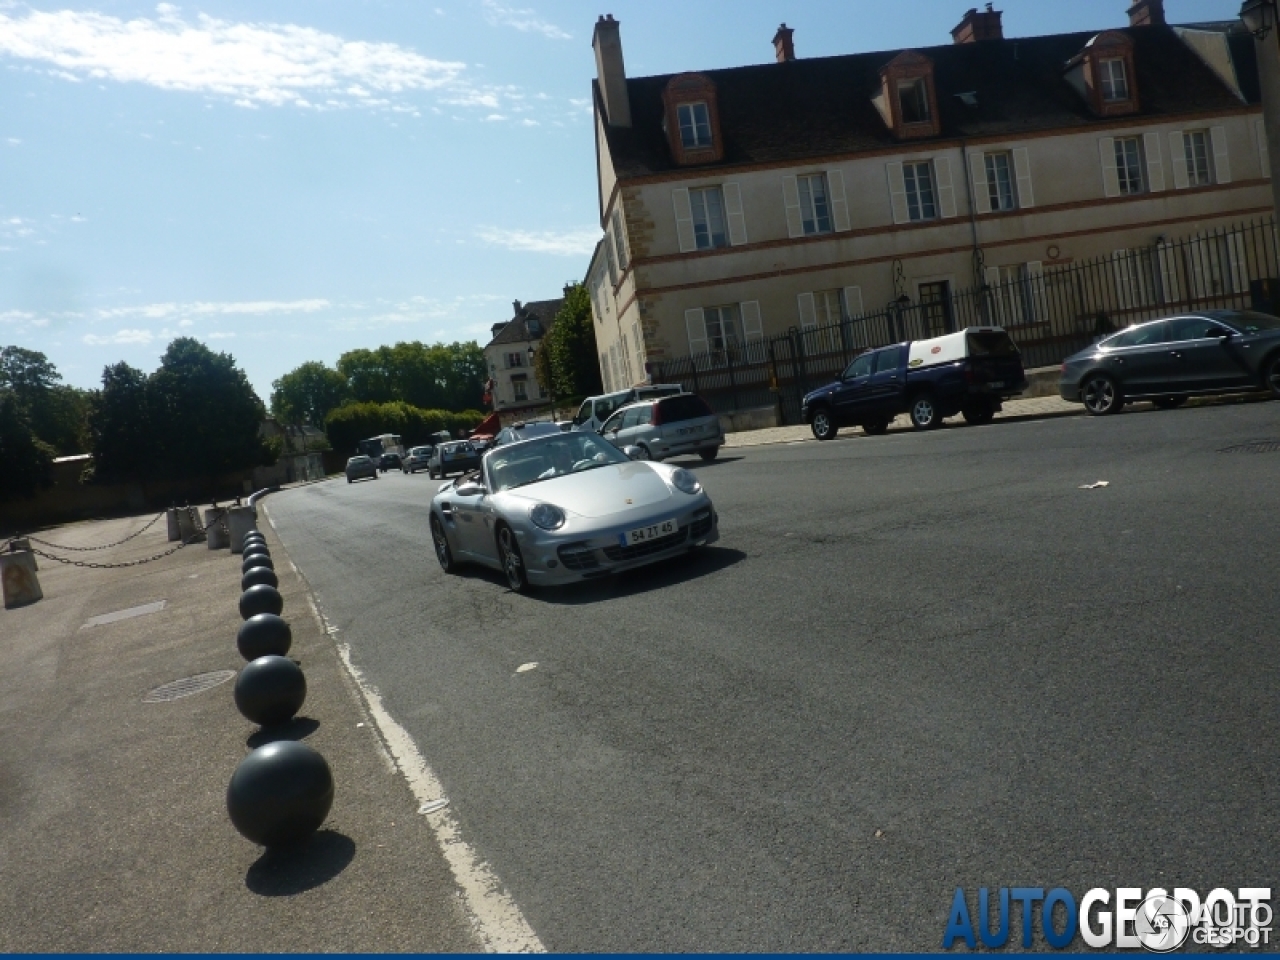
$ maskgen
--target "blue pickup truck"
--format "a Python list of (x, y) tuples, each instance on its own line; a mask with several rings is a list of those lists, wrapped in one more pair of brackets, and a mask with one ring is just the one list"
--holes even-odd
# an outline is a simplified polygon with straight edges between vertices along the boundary
[(802, 402), (802, 417), (819, 440), (833, 439), (842, 426), (858, 425), (871, 435), (884, 434), (893, 418), (902, 413), (909, 413), (913, 427), (923, 430), (937, 427), (944, 418), (961, 413), (970, 424), (989, 423), (1005, 400), (1021, 393), (1028, 386), (1018, 349), (1001, 327), (970, 327), (958, 332), (927, 340), (895, 344), (866, 352), (854, 359), (837, 381), (806, 394)]

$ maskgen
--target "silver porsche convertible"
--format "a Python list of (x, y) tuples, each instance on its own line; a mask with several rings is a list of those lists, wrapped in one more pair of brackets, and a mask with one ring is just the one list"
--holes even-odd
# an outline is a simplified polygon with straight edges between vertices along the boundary
[(438, 559), (445, 572), (453, 572), (460, 562), (476, 563), (503, 571), (512, 590), (576, 582), (663, 560), (718, 540), (718, 519), (712, 503), (693, 472), (667, 464), (634, 460), (594, 432), (558, 433), (495, 448), (485, 455), (480, 470), (443, 485), (432, 501), (429, 526)]

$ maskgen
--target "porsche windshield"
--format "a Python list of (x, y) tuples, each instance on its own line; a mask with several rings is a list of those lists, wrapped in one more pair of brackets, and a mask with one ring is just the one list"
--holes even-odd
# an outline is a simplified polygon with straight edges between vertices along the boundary
[(563, 433), (503, 447), (491, 454), (486, 462), (491, 488), (494, 493), (569, 474), (609, 465), (629, 462), (628, 457), (611, 444), (592, 432)]

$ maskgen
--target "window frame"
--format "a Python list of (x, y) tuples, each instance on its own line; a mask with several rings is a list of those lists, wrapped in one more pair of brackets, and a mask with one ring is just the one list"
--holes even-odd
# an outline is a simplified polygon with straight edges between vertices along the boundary
[[(924, 222), (939, 219), (938, 196), (932, 160), (908, 161), (902, 163), (904, 187), (906, 194), (908, 217), (909, 222)], [(926, 175), (925, 179), (928, 192), (928, 201), (932, 212), (926, 214), (919, 191), (919, 177), (918, 170), (925, 167)]]
[[(684, 150), (696, 150), (714, 147), (714, 136), (712, 128), (710, 106), (705, 100), (676, 103), (677, 127), (681, 145)], [(705, 128), (705, 140), (701, 139), (701, 128)], [(686, 138), (686, 129), (691, 133), (692, 140)], [(685, 122), (685, 112), (688, 111), (689, 123)], [(698, 108), (701, 108), (701, 117), (698, 116)]]
[[(1006, 212), (1018, 209), (1018, 200), (1015, 187), (1016, 175), (1011, 151), (994, 151), (983, 154), (984, 168), (987, 184), (989, 207), (992, 212)], [(1003, 162), (1004, 183), (999, 181), (999, 163)], [(1003, 202), (1001, 188), (1007, 193), (1007, 204)]]
[[(911, 77), (895, 81), (898, 111), (901, 124), (905, 126), (932, 123), (932, 118), (929, 101), (928, 85), (925, 77)], [(908, 94), (914, 101), (911, 106), (918, 114), (913, 117), (908, 117)]]
[[(1118, 188), (1121, 196), (1131, 196), (1146, 193), (1146, 185), (1144, 177), (1144, 161), (1142, 151), (1142, 138), (1138, 136), (1114, 138), (1114, 149)], [(1126, 146), (1133, 145), (1133, 164), (1129, 167)]]
[[(708, 346), (708, 352), (712, 354), (722, 354), (730, 350), (740, 349), (742, 345), (740, 306), (736, 303), (703, 307), (704, 332)], [(717, 333), (713, 335), (713, 314)], [(729, 331), (726, 336), (726, 325)]]
[(528, 400), (527, 389), (527, 380), (512, 380), (513, 396), (514, 402), (518, 402)]
[[(1214, 173), (1211, 160), (1212, 148), (1210, 131), (1206, 129), (1183, 131), (1184, 158), (1186, 162), (1189, 187), (1207, 186), (1214, 183)], [(1196, 155), (1196, 143), (1197, 137), (1201, 156)], [(1201, 160), (1203, 161), (1201, 174)]]
[[(693, 223), (695, 250), (721, 249), (729, 246), (728, 222), (722, 186), (714, 185), (705, 187), (688, 188), (690, 207)], [(714, 196), (719, 206), (720, 234), (712, 232), (712, 223), (705, 199), (709, 196)], [(706, 236), (706, 244), (702, 240), (704, 232)], [(702, 219), (699, 218), (700, 206)]]
[[(1125, 103), (1131, 99), (1126, 57), (1120, 57), (1109, 57), (1098, 60), (1099, 74), (1099, 88), (1101, 100), (1105, 104)], [(1118, 67), (1118, 81), (1116, 72), (1113, 68)]]
[[(833, 232), (833, 224), (829, 186), (825, 172), (797, 175), (797, 189), (800, 205), (802, 230), (804, 236), (816, 236)], [(820, 187), (821, 197), (815, 197), (813, 187), (816, 182)], [(818, 208), (820, 202), (822, 208), (821, 213)]]

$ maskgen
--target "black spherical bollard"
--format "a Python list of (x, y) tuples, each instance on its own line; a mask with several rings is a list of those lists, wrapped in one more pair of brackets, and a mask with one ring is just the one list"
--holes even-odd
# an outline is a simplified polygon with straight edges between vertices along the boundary
[(263, 544), (253, 544), (243, 547), (242, 556), (247, 557), (258, 555), (270, 556), (270, 550)]
[(291, 629), (287, 621), (276, 615), (268, 613), (262, 613), (251, 617), (242, 624), (237, 635), (237, 648), (246, 661), (254, 661), (261, 657), (272, 655), (283, 657), (291, 647)]
[(259, 546), (266, 547), (266, 541), (262, 538), (245, 538), (242, 544), (242, 550)]
[(254, 659), (243, 668), (235, 681), (234, 698), (238, 710), (248, 719), (264, 727), (277, 725), (289, 721), (301, 707), (306, 698), (306, 680), (301, 668), (293, 661), (281, 655), (266, 655)]
[(258, 614), (265, 613), (280, 614), (283, 609), (283, 599), (276, 588), (264, 584), (251, 587), (243, 592), (239, 602), (239, 609), (242, 619), (246, 620)]
[(262, 533), (258, 528), (253, 528), (246, 532), (245, 537), (246, 540), (250, 538), (264, 538)]
[(242, 760), (232, 777), (227, 792), (227, 808), (232, 822), (239, 833), (252, 842), (271, 847), (292, 845), (306, 839), (320, 827), (329, 813), (334, 798), (334, 783), (331, 770), (322, 756), (312, 748), (298, 741), (277, 741), (258, 748)]
[(242, 591), (247, 590), (252, 586), (264, 584), (278, 589), (278, 578), (273, 569), (268, 567), (253, 567), (243, 573), (241, 584)]
[(251, 569), (258, 567), (263, 567), (273, 570), (274, 566), (273, 562), (269, 556), (263, 555), (255, 555), (250, 557), (245, 558), (242, 563), (242, 574), (247, 572)]

